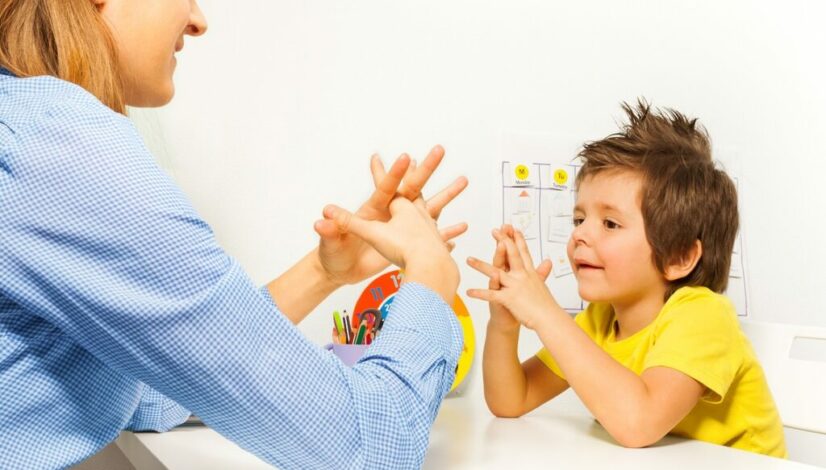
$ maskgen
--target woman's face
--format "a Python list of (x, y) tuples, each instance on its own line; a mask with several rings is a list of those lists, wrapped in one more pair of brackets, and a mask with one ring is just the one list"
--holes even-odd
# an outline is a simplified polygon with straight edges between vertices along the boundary
[(199, 36), (207, 30), (206, 20), (195, 0), (93, 0), (110, 27), (118, 48), (120, 69), (123, 79), (126, 104), (135, 107), (156, 107), (168, 103), (174, 95), (173, 75), (176, 65), (175, 53), (184, 48), (184, 35)]

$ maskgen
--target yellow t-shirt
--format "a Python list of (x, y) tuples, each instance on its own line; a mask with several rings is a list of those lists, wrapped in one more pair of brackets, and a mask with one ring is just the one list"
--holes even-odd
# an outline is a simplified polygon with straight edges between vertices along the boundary
[[(614, 315), (611, 305), (603, 303), (593, 303), (575, 317), (575, 321), (598, 345), (617, 361), (640, 376), (648, 367), (665, 366), (679, 371), (695, 379), (707, 388), (706, 394), (683, 420), (672, 430), (671, 434), (783, 458), (787, 456), (782, 423), (761, 367), (746, 336), (740, 329), (734, 308), (727, 298), (703, 287), (682, 287), (671, 296), (653, 322), (632, 336), (619, 341), (615, 340)], [(546, 348), (536, 354), (553, 372), (564, 379), (563, 374)]]

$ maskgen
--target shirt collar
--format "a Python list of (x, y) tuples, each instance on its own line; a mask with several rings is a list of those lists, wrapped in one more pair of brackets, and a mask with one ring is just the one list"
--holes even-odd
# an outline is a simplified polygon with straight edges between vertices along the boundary
[(2, 67), (0, 67), (0, 75), (3, 75), (14, 76), (11, 72)]

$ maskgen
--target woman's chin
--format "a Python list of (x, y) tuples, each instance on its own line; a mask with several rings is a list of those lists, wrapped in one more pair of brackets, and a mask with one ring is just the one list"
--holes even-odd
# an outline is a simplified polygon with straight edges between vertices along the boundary
[(166, 85), (153, 90), (148, 90), (138, 96), (127, 98), (126, 103), (128, 106), (138, 108), (151, 108), (164, 106), (170, 102), (174, 96), (175, 92), (174, 84), (171, 81)]

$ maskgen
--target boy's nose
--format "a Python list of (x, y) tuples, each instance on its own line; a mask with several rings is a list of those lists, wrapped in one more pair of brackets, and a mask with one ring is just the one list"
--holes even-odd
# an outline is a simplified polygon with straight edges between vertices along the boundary
[(572, 241), (576, 245), (584, 244), (586, 245), (590, 245), (590, 237), (587, 230), (586, 223), (582, 222), (577, 226), (575, 226), (571, 236)]

